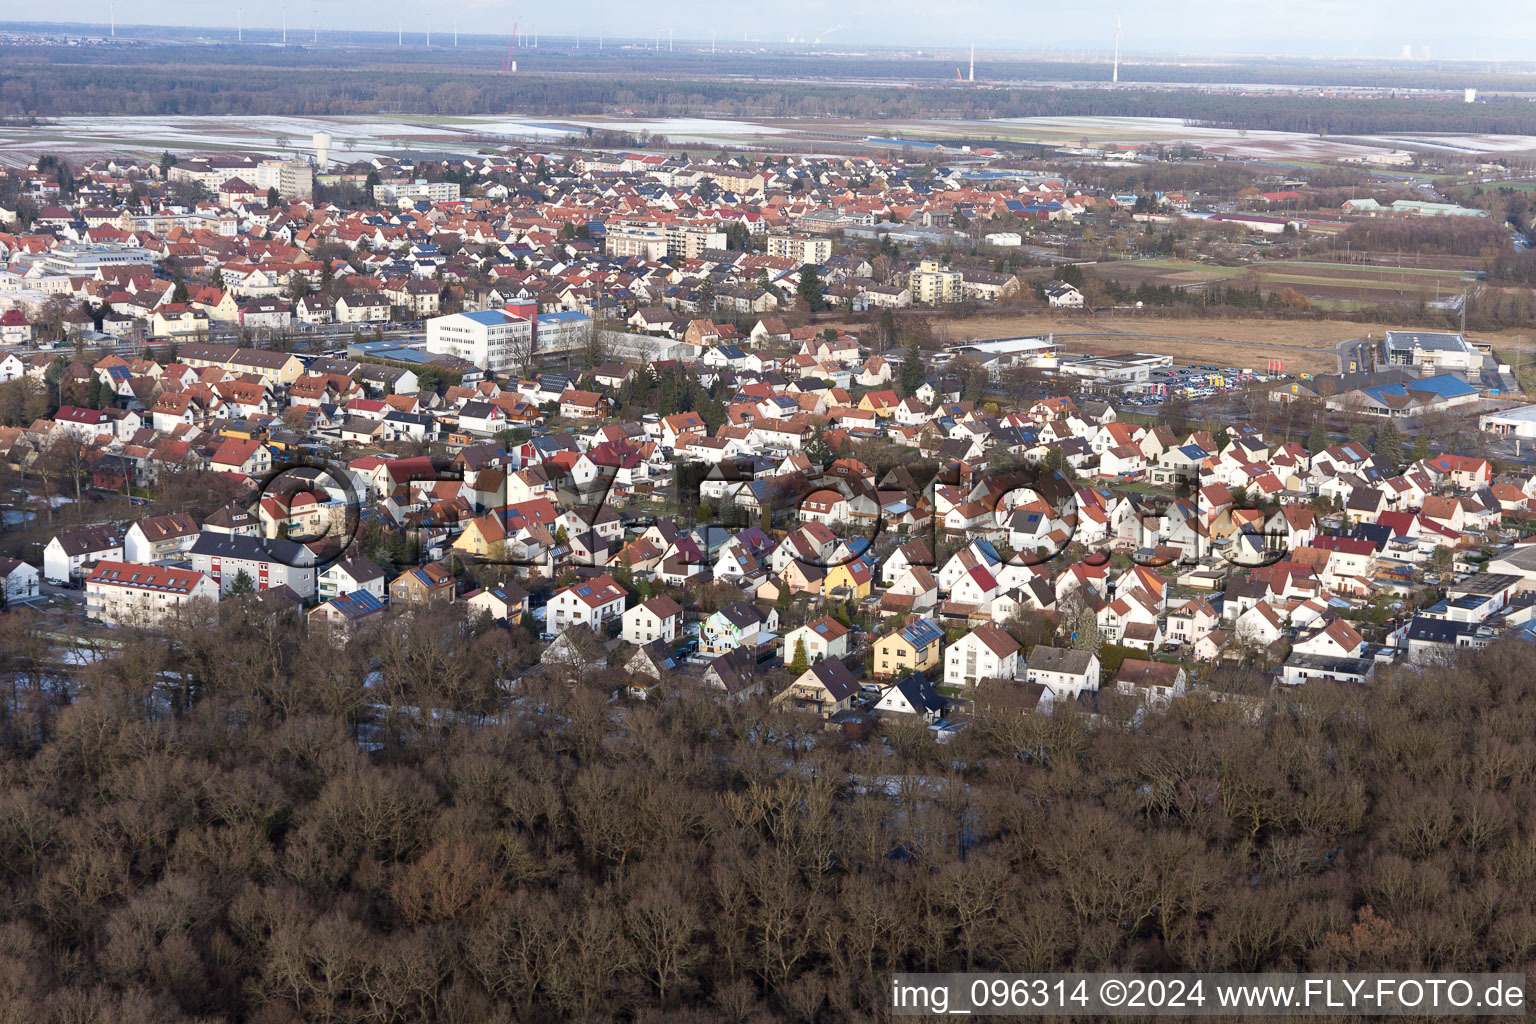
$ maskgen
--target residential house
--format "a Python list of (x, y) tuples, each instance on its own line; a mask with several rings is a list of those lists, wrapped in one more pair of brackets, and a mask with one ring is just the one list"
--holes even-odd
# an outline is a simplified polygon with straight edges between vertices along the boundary
[(1016, 678), (1019, 673), (1020, 649), (1018, 643), (1001, 626), (986, 622), (949, 647), (945, 655), (945, 683), (950, 686), (973, 687), (983, 678)]
[(1081, 693), (1098, 691), (1100, 683), (1101, 669), (1099, 657), (1091, 651), (1055, 647), (1041, 644), (1033, 648), (1027, 660), (1025, 678), (1027, 682), (1043, 685), (1050, 690), (1053, 699), (1074, 699)]
[(829, 658), (840, 658), (847, 654), (851, 637), (848, 627), (825, 615), (786, 634), (781, 650), (783, 661), (787, 666), (800, 656), (802, 646), (808, 664), (813, 664)]
[(606, 623), (623, 615), (627, 593), (609, 575), (603, 574), (593, 579), (578, 582), (556, 593), (547, 604), (546, 631), (557, 634), (574, 625), (585, 625), (600, 635)]
[(825, 719), (850, 708), (854, 697), (860, 692), (858, 677), (841, 659), (832, 658), (821, 662), (805, 671), (773, 699), (774, 706), (783, 709), (816, 713)]
[(431, 562), (418, 567), (406, 570), (389, 582), (388, 589), (389, 602), (398, 607), (406, 607), (440, 603), (453, 604), (456, 599), (456, 579), (447, 566), (440, 562)]
[(114, 526), (95, 526), (55, 535), (44, 549), (43, 577), (50, 582), (61, 583), (86, 575), (86, 566), (99, 561), (124, 561), (123, 537)]
[(669, 644), (676, 640), (682, 625), (683, 610), (674, 599), (666, 595), (658, 595), (623, 612), (621, 636), (627, 642), (640, 647), (658, 640)]
[(888, 676), (912, 673), (925, 673), (939, 667), (943, 651), (944, 633), (931, 619), (918, 619), (880, 638), (874, 643), (874, 673), (878, 676)]

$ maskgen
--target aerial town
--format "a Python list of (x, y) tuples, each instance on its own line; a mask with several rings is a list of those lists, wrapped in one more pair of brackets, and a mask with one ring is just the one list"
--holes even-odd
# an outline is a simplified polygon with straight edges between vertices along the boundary
[[(328, 136), (315, 137), (316, 158), (201, 157), (37, 163), (4, 172), (12, 232), (1, 235), (7, 481), (6, 603), (38, 605), (84, 636), (183, 616), (192, 604), (256, 595), (345, 643), (425, 604), (457, 605), (469, 622), (526, 633), (528, 672), (607, 679), (626, 703), (686, 683), (738, 702), (755, 696), (858, 737), (893, 719), (919, 720), (945, 742), (984, 706), (1045, 715), (1063, 701), (1097, 715), (1102, 694), (1157, 706), (1185, 696), (1221, 696), (1235, 669), (1258, 670), (1270, 685), (1366, 681), (1378, 667), (1536, 634), (1536, 548), (1515, 543), (1532, 531), (1536, 470), (1492, 458), (1488, 444), (1536, 435), (1536, 408), (1509, 401), (1515, 373), (1473, 335), (1403, 328), (1339, 352), (1337, 374), (1190, 363), (1152, 352), (1082, 353), (1052, 335), (964, 339), (908, 314), (1028, 305), (1069, 314), (1085, 306), (1072, 261), (1025, 273), (1020, 249), (1095, 216), (1170, 222), (1200, 197), (1127, 195), (989, 166), (994, 153), (957, 153), (954, 168), (897, 158), (829, 160), (593, 152), (508, 153), (429, 162), (377, 159), (330, 168)], [(1350, 200), (1332, 219), (1480, 217), (1481, 211), (1405, 200)], [(1231, 245), (1307, 221), (1227, 211), (1211, 215)], [(1447, 451), (1420, 424), (1467, 419), (1482, 444)], [(957, 235), (977, 243), (949, 260), (931, 254)]]
[(1325, 18), (1198, 0), (1020, 15), (1016, 4), (743, 5), (273, 4), (66, 0), (0, 22), (0, 1021), (30, 1024), (867, 1024), (983, 1015), (1441, 1017), (1524, 1014), (1536, 950), (1536, 87), (1530, 22), (1506, 0), (1331, 4)]

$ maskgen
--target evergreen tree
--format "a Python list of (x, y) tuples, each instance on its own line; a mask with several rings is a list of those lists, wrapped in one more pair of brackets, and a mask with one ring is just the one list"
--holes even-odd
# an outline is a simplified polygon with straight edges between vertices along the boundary
[(793, 658), (789, 666), (790, 670), (797, 676), (809, 670), (809, 661), (804, 639), (802, 636), (797, 640)]
[(807, 265), (802, 268), (799, 283), (797, 287), (797, 293), (809, 312), (818, 312), (828, 307), (824, 296), (823, 287), (818, 270), (813, 266)]
[(242, 569), (238, 573), (230, 588), (229, 596), (240, 596), (255, 593), (255, 587), (253, 581), (246, 571)]
[(886, 306), (881, 312), (878, 323), (877, 334), (878, 343), (882, 349), (893, 347), (897, 339), (897, 329), (893, 310)]
[(1307, 446), (1309, 453), (1316, 454), (1328, 447), (1328, 438), (1325, 426), (1320, 419), (1313, 423), (1308, 435)]
[(280, 193), (276, 187), (272, 186), (267, 190), (266, 203), (267, 207), (274, 208), (280, 206)]
[(816, 466), (823, 468), (827, 467), (833, 460), (833, 455), (822, 431), (818, 428), (803, 449), (807, 459)]
[(903, 393), (904, 397), (911, 397), (922, 384), (924, 377), (924, 369), (921, 349), (915, 345), (911, 345), (906, 351), (898, 377), (898, 382)]
[(1378, 433), (1375, 449), (1378, 457), (1387, 463), (1389, 469), (1395, 472), (1401, 469), (1403, 454), (1402, 437), (1396, 426), (1389, 420)]
[(174, 286), (172, 300), (175, 303), (186, 303), (189, 298), (189, 293), (188, 288), (184, 279), (178, 271), (174, 278)]
[(1426, 434), (1421, 432), (1415, 438), (1412, 453), (1412, 458), (1414, 462), (1418, 462), (1428, 458), (1429, 454), (1429, 440)]

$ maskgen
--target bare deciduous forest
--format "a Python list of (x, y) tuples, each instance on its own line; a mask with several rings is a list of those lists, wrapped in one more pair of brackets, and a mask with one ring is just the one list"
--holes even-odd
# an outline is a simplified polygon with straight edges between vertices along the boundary
[(1219, 703), (1193, 699), (1131, 725), (1134, 709), (1102, 694), (1100, 723), (1070, 709), (1048, 718), (985, 708), (957, 742), (940, 747), (920, 728), (893, 727), (859, 744), (749, 703), (727, 707), (686, 691), (631, 705), (612, 701), (613, 672), (497, 685), (521, 671), (533, 646), (514, 633), (433, 611), (345, 646), (303, 635), (296, 623), (243, 598), (192, 614), (163, 637), (118, 630), (121, 646), (74, 666), (37, 620), (16, 612), (0, 618), (5, 750), (0, 845), (6, 900), (0, 931), (0, 1020), (150, 1022), (873, 1021), (881, 1017), (891, 970), (1198, 969), (1525, 969), (1535, 951), (1536, 689), (1524, 645), (1503, 645), (1427, 674), (1384, 667), (1370, 687), (1322, 686)]

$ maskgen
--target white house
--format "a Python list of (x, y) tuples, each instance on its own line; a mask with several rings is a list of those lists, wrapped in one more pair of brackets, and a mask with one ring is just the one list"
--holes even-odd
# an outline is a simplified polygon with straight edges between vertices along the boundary
[(386, 599), (385, 574), (380, 567), (364, 555), (357, 555), (336, 562), (326, 567), (317, 577), (317, 598), (323, 601), (361, 591), (369, 593), (382, 602)]
[(73, 577), (83, 575), (83, 567), (90, 563), (103, 560), (124, 560), (123, 538), (113, 526), (96, 526), (56, 535), (44, 549), (43, 576), (51, 582), (65, 582)]
[(842, 657), (848, 653), (850, 629), (828, 616), (823, 616), (786, 634), (781, 651), (785, 664), (791, 663), (795, 658), (800, 645), (804, 645), (808, 664), (813, 664), (831, 657)]
[(946, 702), (922, 673), (913, 673), (885, 688), (874, 705), (874, 711), (877, 716), (900, 715), (917, 715), (930, 722), (938, 720), (944, 713)]
[(982, 678), (1017, 678), (1019, 670), (1019, 645), (1002, 627), (989, 623), (980, 626), (947, 649), (945, 659), (945, 684), (953, 686), (973, 687)]
[(1054, 698), (1074, 698), (1081, 693), (1098, 691), (1101, 668), (1098, 656), (1090, 651), (1058, 648), (1041, 644), (1033, 648), (1027, 661), (1026, 682), (1043, 684), (1050, 690)]
[(604, 574), (592, 580), (579, 582), (558, 592), (548, 603), (546, 625), (547, 631), (558, 634), (569, 627), (578, 624), (585, 625), (600, 633), (602, 627), (610, 619), (623, 616), (626, 593), (609, 575)]
[(624, 641), (639, 646), (659, 640), (669, 643), (675, 640), (682, 623), (682, 607), (668, 595), (659, 595), (639, 604), (622, 614), (622, 634)]
[(3, 580), (5, 603), (9, 603), (28, 600), (39, 596), (39, 573), (37, 568), (25, 562), (12, 558), (0, 557), (0, 580)]
[(124, 534), (123, 545), (126, 561), (141, 564), (172, 562), (181, 560), (200, 534), (201, 528), (195, 519), (188, 513), (173, 513), (144, 519), (132, 524)]

